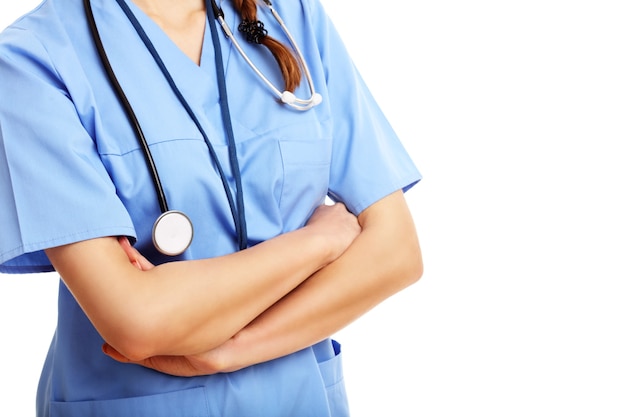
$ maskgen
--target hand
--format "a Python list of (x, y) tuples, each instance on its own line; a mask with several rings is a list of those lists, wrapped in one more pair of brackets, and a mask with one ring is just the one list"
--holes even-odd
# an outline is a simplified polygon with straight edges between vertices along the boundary
[(315, 228), (328, 240), (328, 247), (331, 249), (332, 261), (338, 258), (351, 244), (361, 232), (361, 227), (356, 216), (349, 212), (343, 203), (338, 203), (331, 205), (320, 205), (314, 212), (305, 226)]
[(183, 377), (188, 377), (204, 375), (209, 375), (225, 371), (220, 365), (220, 347), (205, 353), (195, 355), (181, 356), (158, 356), (152, 357), (139, 361), (132, 361), (121, 354), (108, 344), (103, 344), (103, 352), (112, 358), (123, 363), (131, 363), (143, 366), (166, 374)]
[(154, 265), (139, 253), (130, 243), (127, 237), (122, 236), (117, 239), (120, 245), (126, 254), (130, 262), (139, 270), (146, 271), (154, 268)]

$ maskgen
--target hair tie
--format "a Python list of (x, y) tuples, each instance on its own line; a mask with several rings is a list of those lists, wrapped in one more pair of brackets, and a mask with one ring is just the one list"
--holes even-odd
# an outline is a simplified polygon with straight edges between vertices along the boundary
[(255, 21), (250, 21), (245, 19), (238, 25), (238, 30), (245, 35), (248, 42), (253, 43), (260, 44), (267, 35), (267, 31), (264, 27), (263, 22), (257, 20)]

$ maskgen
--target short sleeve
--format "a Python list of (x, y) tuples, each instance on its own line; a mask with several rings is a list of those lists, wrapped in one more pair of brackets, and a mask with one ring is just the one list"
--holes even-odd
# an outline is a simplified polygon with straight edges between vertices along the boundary
[(329, 100), (332, 115), (334, 139), (329, 190), (329, 195), (335, 200), (343, 202), (353, 213), (357, 214), (378, 200), (400, 189), (406, 191), (419, 181), (422, 177), (408, 153), (381, 110), (351, 59), (336, 29), (317, 0), (311, 0), (313, 12), (322, 61), (326, 68), (327, 91), (324, 100)]
[[(49, 271), (53, 269), (43, 250), (52, 247), (98, 237), (120, 235), (134, 236), (133, 224), (127, 211), (116, 194), (116, 190), (100, 158), (98, 151), (85, 126), (89, 121), (85, 114), (79, 114), (64, 80), (69, 78), (80, 79), (80, 65), (76, 65), (76, 74), (59, 74), (56, 66), (70, 67), (61, 53), (53, 62), (46, 47), (26, 31), (13, 28), (5, 31), (0, 37), (0, 206), (0, 273), (24, 273)], [(89, 95), (86, 87), (83, 95)]]

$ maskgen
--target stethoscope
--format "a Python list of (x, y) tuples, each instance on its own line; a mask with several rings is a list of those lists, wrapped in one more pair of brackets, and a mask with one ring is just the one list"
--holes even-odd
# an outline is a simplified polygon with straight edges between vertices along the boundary
[[(268, 8), (286, 36), (297, 55), (298, 60), (303, 70), (311, 94), (308, 99), (297, 98), (291, 91), (281, 91), (270, 81), (265, 77), (261, 71), (257, 68), (244, 51), (224, 19), (224, 14), (221, 8), (217, 5), (215, 0), (211, 0), (213, 12), (213, 14), (217, 19), (226, 35), (231, 41), (233, 45), (250, 67), (282, 102), (297, 110), (305, 111), (321, 103), (322, 99), (321, 95), (315, 91), (314, 83), (305, 59), (293, 37), (280, 16), (273, 6), (270, 0), (263, 0), (263, 4)], [(265, 32), (260, 36), (264, 36), (266, 32), (261, 25), (260, 31)]]
[[(219, 21), (224, 31), (238, 51), (249, 65), (284, 103), (298, 110), (308, 110), (321, 102), (321, 96), (315, 92), (311, 75), (300, 51), (279, 15), (275, 11), (268, 0), (264, 0), (295, 49), (311, 90), (311, 97), (307, 99), (298, 99), (290, 92), (281, 93), (253, 64), (238, 43), (223, 18), (223, 12), (213, 0), (211, 7), (206, 6), (209, 17), (212, 40), (215, 52), (215, 62), (218, 81), (220, 110), (228, 141), (229, 160), (235, 182), (236, 192), (233, 196), (223, 169), (211, 143), (195, 114), (178, 88), (152, 43), (135, 16), (123, 0), (116, 0), (150, 53), (176, 96), (200, 132), (218, 171), (229, 205), (235, 227), (238, 247), (241, 251), (248, 246), (247, 233), (241, 178), (227, 97), (225, 77), (221, 48), (214, 19)], [(108, 77), (124, 109), (142, 149), (158, 198), (161, 214), (154, 223), (152, 230), (152, 240), (156, 249), (165, 255), (174, 256), (181, 254), (190, 246), (194, 234), (192, 222), (187, 215), (180, 211), (169, 209), (163, 187), (153, 158), (146, 139), (137, 117), (116, 76), (109, 61), (96, 25), (90, 0), (84, 0), (83, 2), (93, 40)]]

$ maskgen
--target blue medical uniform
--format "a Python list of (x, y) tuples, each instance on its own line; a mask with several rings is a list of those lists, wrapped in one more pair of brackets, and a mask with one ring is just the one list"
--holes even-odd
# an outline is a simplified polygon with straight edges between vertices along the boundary
[[(0, 36), (0, 272), (17, 274), (53, 270), (43, 249), (97, 237), (125, 235), (137, 239), (137, 248), (156, 264), (172, 260), (157, 253), (151, 242), (151, 227), (160, 213), (157, 197), (138, 142), (106, 78), (91, 40), (81, 0), (45, 0), (39, 7), (16, 22)], [(220, 36), (229, 102), (243, 186), (250, 245), (301, 227), (327, 196), (342, 202), (355, 214), (398, 189), (407, 189), (421, 179), (419, 173), (366, 88), (318, 0), (278, 0), (275, 5), (303, 51), (318, 90), (324, 98), (321, 105), (303, 113), (279, 104), (224, 37)], [(40, 380), (37, 407), (39, 417), (194, 417), (263, 416), (316, 417), (348, 415), (338, 344), (330, 339), (288, 356), (230, 373), (188, 378), (170, 376), (140, 366), (118, 363), (100, 352), (103, 341), (61, 281), (60, 286), (58, 324)], [(95, 18), (110, 60), (142, 126), (164, 186), (170, 208), (184, 211), (194, 223), (195, 239), (187, 251), (175, 259), (199, 259), (227, 254), (236, 250), (235, 231), (226, 195), (202, 136), (175, 96), (120, 7), (113, 0), (92, 0)], [(220, 109), (213, 48), (207, 27), (200, 65), (193, 63), (140, 9), (129, 3), (212, 142), (234, 193), (235, 188)], [(276, 85), (283, 85), (276, 65), (265, 49), (242, 42), (252, 59)], [(275, 21), (261, 12), (259, 16), (272, 36), (286, 41)], [(235, 28), (239, 21), (229, 2), (223, 4), (228, 23)], [(306, 97), (309, 91), (304, 84), (295, 94)]]

